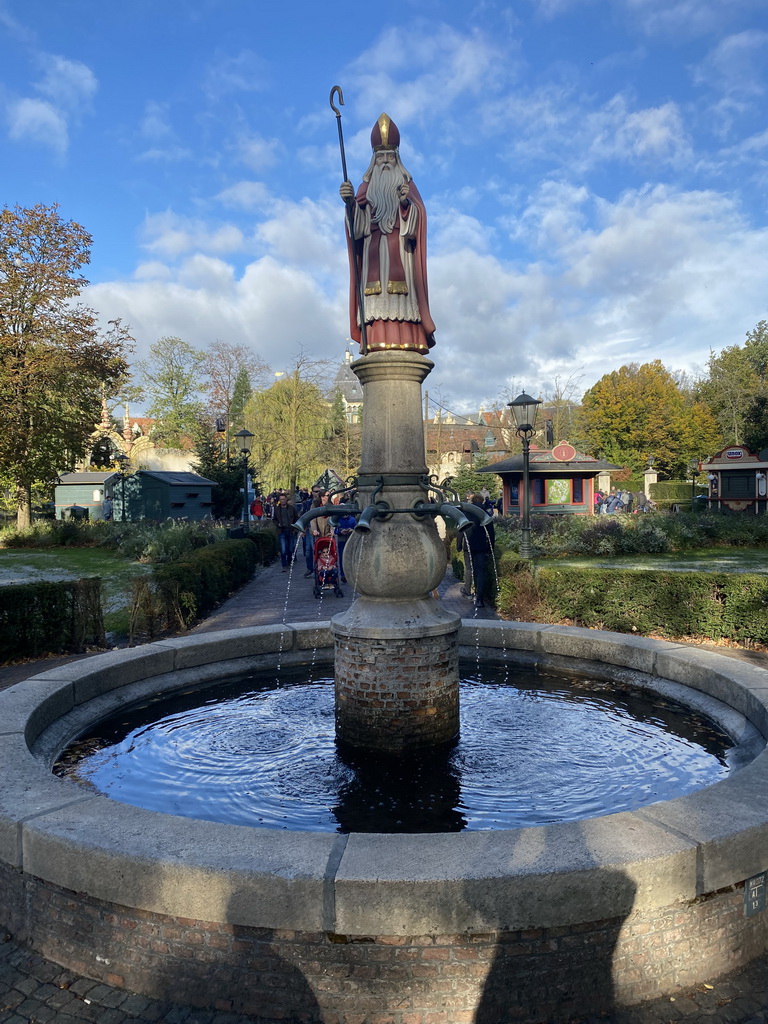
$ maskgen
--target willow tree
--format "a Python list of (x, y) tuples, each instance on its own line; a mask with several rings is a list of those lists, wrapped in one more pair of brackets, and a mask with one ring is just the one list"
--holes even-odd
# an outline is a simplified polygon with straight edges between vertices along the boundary
[(57, 206), (37, 205), (31, 208), (4, 207), (0, 213), (0, 407), (4, 413), (0, 439), (0, 464), (3, 476), (15, 491), (18, 527), (31, 523), (31, 490), (33, 483), (53, 480), (70, 463), (85, 454), (104, 392), (116, 391), (127, 376), (126, 350), (132, 339), (119, 321), (111, 321), (106, 333), (99, 332), (96, 311), (76, 301), (87, 281), (79, 271), (89, 262), (91, 237), (80, 224), (60, 218)]
[(245, 424), (255, 435), (251, 462), (259, 467), (260, 478), (268, 488), (285, 487), (289, 492), (313, 482), (324, 468), (323, 453), (331, 418), (331, 409), (325, 397), (328, 373), (327, 364), (312, 362), (301, 355), (290, 372), (280, 374), (270, 387), (254, 393), (246, 406)]

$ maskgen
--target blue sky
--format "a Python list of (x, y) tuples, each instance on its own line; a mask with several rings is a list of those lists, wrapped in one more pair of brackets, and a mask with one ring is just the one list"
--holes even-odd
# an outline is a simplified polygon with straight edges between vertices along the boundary
[(491, 405), (507, 389), (545, 393), (574, 374), (585, 387), (622, 363), (660, 358), (669, 368), (701, 372), (710, 350), (744, 342), (744, 333), (768, 315), (768, 7), (764, 0), (452, 0), (366, 4), (240, 0), (129, 0), (120, 4), (81, 0), (0, 0), (0, 178), (3, 203), (59, 203), (62, 216), (81, 222), (94, 237), (86, 300), (107, 320), (119, 315), (132, 326), (138, 359), (159, 336), (177, 335), (202, 348), (217, 339), (250, 346), (277, 371), (291, 365), (302, 345), (309, 357), (341, 359), (348, 334), (346, 303), (347, 276), (336, 123), (327, 98), (335, 83), (344, 90), (343, 121), (350, 174), (357, 185), (370, 157), (369, 132), (379, 112), (387, 111), (402, 131), (401, 154), (428, 206), (430, 300), (437, 329), (429, 391), (458, 412)]

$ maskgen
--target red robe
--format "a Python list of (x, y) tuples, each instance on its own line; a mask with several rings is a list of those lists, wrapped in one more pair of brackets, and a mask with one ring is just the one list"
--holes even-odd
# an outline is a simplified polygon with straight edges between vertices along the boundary
[[(396, 223), (387, 239), (390, 257), (390, 282), (396, 282), (398, 286), (406, 280), (400, 256), (400, 219), (407, 216), (411, 204), (419, 210), (415, 238), (404, 243), (411, 248), (413, 280), (419, 312), (419, 320), (401, 319), (372, 319), (371, 315), (366, 315), (368, 349), (399, 348), (425, 352), (435, 344), (434, 335), (435, 327), (429, 308), (426, 268), (426, 212), (423, 201), (414, 183), (410, 181), (409, 201), (401, 205)], [(358, 321), (358, 306), (353, 259), (357, 262), (358, 271), (362, 273), (364, 237), (352, 242), (347, 218), (347, 238), (350, 261), (350, 334), (355, 341), (361, 343), (361, 332)], [(376, 223), (372, 221), (367, 281), (361, 281), (361, 291), (379, 281), (383, 291), (389, 282), (380, 282), (379, 259), (379, 242), (381, 233)], [(367, 201), (368, 182), (363, 181), (355, 198), (356, 204), (362, 208)]]

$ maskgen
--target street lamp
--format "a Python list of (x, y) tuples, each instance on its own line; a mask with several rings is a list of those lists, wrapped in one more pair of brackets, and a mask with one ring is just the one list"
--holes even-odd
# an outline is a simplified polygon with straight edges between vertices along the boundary
[(114, 456), (114, 462), (118, 463), (121, 482), (121, 522), (126, 522), (125, 488), (125, 484), (126, 474), (125, 470), (126, 464), (130, 462), (129, 456), (121, 453)]
[(529, 457), (530, 439), (535, 430), (535, 423), (538, 406), (542, 403), (523, 392), (514, 400), (507, 405), (513, 411), (516, 427), (516, 434), (522, 439), (523, 449), (523, 496), (521, 538), (519, 552), (520, 556), (524, 558), (532, 558), (532, 552), (530, 534), (530, 510)]
[(243, 456), (244, 466), (243, 511), (243, 528), (247, 532), (249, 528), (248, 483), (248, 459), (252, 447), (253, 439), (255, 434), (244, 428), (234, 435), (239, 444), (240, 449)]

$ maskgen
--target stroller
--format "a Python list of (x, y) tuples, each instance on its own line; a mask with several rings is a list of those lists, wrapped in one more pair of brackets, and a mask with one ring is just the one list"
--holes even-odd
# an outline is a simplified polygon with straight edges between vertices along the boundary
[(313, 589), (313, 593), (316, 598), (320, 597), (323, 590), (333, 589), (336, 598), (344, 596), (339, 584), (338, 550), (335, 538), (331, 536), (319, 537), (315, 540), (313, 552), (315, 581)]

